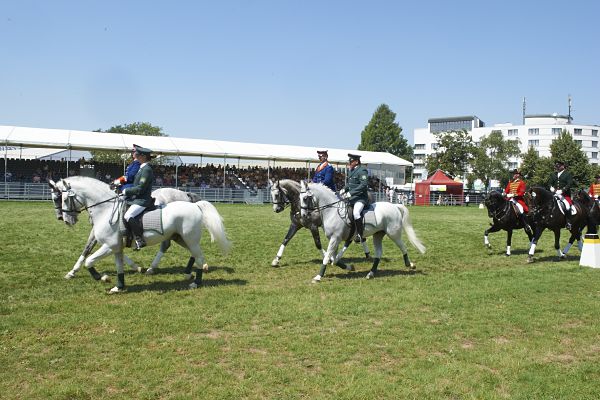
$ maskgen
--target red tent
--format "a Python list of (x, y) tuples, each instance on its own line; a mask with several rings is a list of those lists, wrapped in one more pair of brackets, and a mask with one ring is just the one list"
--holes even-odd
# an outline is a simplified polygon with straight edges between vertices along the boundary
[(454, 181), (450, 178), (442, 171), (438, 169), (428, 179), (415, 184), (415, 205), (430, 205), (430, 193), (432, 190), (431, 186), (434, 186), (433, 191), (438, 190), (446, 195), (455, 196), (459, 203), (462, 203), (463, 199), (463, 183)]

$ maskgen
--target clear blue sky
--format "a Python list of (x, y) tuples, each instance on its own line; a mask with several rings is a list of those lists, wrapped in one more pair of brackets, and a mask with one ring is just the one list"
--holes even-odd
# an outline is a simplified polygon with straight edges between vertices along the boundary
[(521, 98), (527, 97), (528, 113), (567, 113), (567, 95), (572, 94), (575, 123), (600, 124), (599, 1), (498, 1), (298, 1), (53, 1), (3, 0), (0, 5), (0, 125), (10, 125), (83, 130), (106, 129), (114, 125), (142, 121), (158, 125), (171, 136), (354, 149), (360, 141), (360, 134), (379, 104), (385, 103), (394, 111), (405, 136), (412, 142), (413, 128), (425, 127), (429, 117), (476, 115), (489, 124), (506, 122), (521, 123)]

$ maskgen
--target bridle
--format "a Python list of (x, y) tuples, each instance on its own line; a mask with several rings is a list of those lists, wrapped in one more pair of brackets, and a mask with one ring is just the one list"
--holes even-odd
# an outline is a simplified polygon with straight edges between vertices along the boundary
[[(66, 190), (60, 190), (57, 188), (53, 189), (52, 197), (54, 204), (54, 208), (68, 215), (74, 216), (97, 206), (121, 198), (118, 195), (96, 203), (89, 206), (87, 206), (77, 198), (75, 191), (71, 189), (67, 183)], [(62, 208), (62, 199), (65, 192), (67, 196), (65, 203), (67, 208)]]
[(334, 206), (342, 202), (345, 202), (345, 200), (341, 199), (325, 205), (321, 206), (313, 206), (313, 195), (309, 190), (301, 191), (301, 194), (305, 194), (305, 198), (306, 206), (302, 206), (302, 201), (299, 208), (306, 210), (309, 214), (315, 211), (320, 211)]
[(280, 207), (282, 212), (287, 206), (291, 204), (291, 202), (286, 194), (284, 189), (282, 189), (277, 182), (277, 186), (272, 188), (271, 191), (273, 195), (273, 196), (278, 200), (272, 203), (275, 204)]

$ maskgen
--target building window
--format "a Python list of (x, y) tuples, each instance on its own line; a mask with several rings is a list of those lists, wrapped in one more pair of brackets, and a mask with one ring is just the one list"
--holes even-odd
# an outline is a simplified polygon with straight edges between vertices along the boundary
[(598, 142), (596, 141), (592, 141), (591, 143), (591, 147), (596, 148), (598, 147)]
[(516, 169), (517, 167), (517, 163), (515, 162), (509, 162), (508, 165), (509, 169)]
[(424, 144), (415, 144), (414, 147), (415, 150), (424, 150), (426, 147), (426, 145)]
[(437, 150), (439, 146), (439, 144), (437, 143), (432, 143), (431, 145), (431, 149), (433, 150)]
[(518, 129), (509, 129), (507, 134), (509, 135), (507, 136), (518, 136)]
[(531, 135), (539, 135), (539, 128), (529, 128), (528, 130), (528, 134)]
[(593, 159), (597, 159), (598, 157), (598, 152), (592, 152), (591, 154), (591, 158)]
[(552, 128), (552, 135), (559, 135), (561, 133), (562, 129), (560, 128)]
[(528, 142), (528, 146), (530, 147), (534, 147), (539, 146), (539, 140), (529, 140)]
[(582, 129), (580, 128), (575, 128), (574, 131), (574, 135), (582, 135)]
[(598, 131), (597, 129), (593, 129), (591, 132), (591, 133), (593, 137), (597, 137), (598, 135)]
[(582, 146), (582, 140), (575, 140), (574, 142), (580, 146)]

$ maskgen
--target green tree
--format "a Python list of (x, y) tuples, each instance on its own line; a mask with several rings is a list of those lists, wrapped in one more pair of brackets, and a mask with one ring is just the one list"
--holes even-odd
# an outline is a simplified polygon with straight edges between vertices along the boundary
[[(162, 127), (154, 126), (146, 122), (133, 122), (135, 123), (114, 126), (105, 131), (100, 130), (94, 131), (97, 132), (116, 133), (146, 136), (169, 136), (162, 132)], [(124, 159), (130, 157), (130, 151), (125, 152), (118, 150), (113, 151), (95, 150), (90, 151), (93, 160), (97, 162), (118, 163), (122, 163)]]
[(575, 141), (569, 132), (563, 129), (556, 139), (551, 142), (550, 149), (553, 161), (562, 160), (573, 175), (574, 183), (574, 187), (581, 188), (587, 188), (593, 176), (593, 171), (589, 163), (586, 155), (582, 150), (581, 145)]
[(413, 150), (406, 139), (402, 134), (402, 128), (395, 122), (396, 114), (385, 104), (381, 104), (374, 113), (370, 121), (361, 133), (361, 142), (358, 147), (358, 150), (369, 151), (387, 152), (409, 161), (413, 161)]
[(457, 131), (439, 132), (434, 134), (437, 140), (437, 152), (428, 156), (425, 162), (426, 168), (430, 174), (438, 168), (452, 175), (465, 177), (465, 174), (473, 158), (473, 155), (476, 150), (471, 137), (466, 130), (459, 130)]
[(505, 183), (509, 172), (507, 166), (509, 159), (520, 155), (519, 142), (515, 140), (505, 140), (501, 131), (494, 130), (489, 135), (482, 137), (478, 146), (474, 146), (472, 167), (474, 175), (485, 183), (486, 187), (489, 187), (490, 181), (494, 179)]
[(520, 169), (523, 176), (529, 187), (538, 186), (546, 186), (550, 175), (554, 169), (552, 159), (549, 157), (540, 157), (538, 152), (535, 148), (530, 146), (527, 152), (521, 155), (521, 161)]

